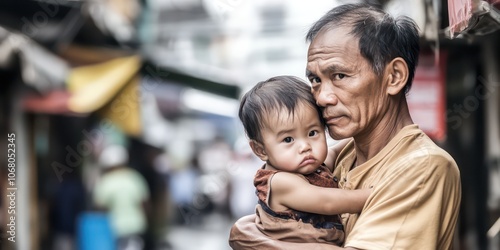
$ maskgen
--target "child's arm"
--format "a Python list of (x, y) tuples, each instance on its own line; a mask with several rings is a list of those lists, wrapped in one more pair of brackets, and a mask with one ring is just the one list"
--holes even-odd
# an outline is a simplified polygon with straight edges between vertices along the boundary
[(274, 210), (281, 211), (287, 208), (307, 212), (328, 215), (347, 213), (360, 213), (371, 192), (371, 189), (349, 190), (345, 190), (337, 188), (326, 188), (313, 185), (295, 174), (283, 172), (280, 172), (275, 174), (271, 180), (271, 192), (270, 207)]
[(337, 143), (332, 146), (328, 148), (328, 152), (327, 157), (324, 162), (328, 169), (329, 168), (333, 173), (335, 162), (336, 160), (341, 151), (347, 144), (351, 139), (344, 139), (337, 142)]

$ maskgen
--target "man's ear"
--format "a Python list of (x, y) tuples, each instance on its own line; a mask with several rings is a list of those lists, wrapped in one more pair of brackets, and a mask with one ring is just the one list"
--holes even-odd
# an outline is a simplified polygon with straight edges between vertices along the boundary
[(407, 64), (402, 57), (397, 57), (390, 62), (386, 67), (387, 81), (387, 94), (392, 95), (396, 95), (400, 93), (405, 86), (408, 79), (409, 72)]
[(258, 156), (261, 160), (266, 161), (268, 160), (268, 157), (265, 151), (264, 146), (260, 143), (254, 140), (250, 140), (249, 144), (252, 149), (252, 150), (256, 156)]

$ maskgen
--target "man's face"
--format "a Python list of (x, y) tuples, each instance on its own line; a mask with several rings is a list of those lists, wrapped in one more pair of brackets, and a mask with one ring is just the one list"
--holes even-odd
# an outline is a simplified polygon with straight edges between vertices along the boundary
[(385, 93), (386, 89), (381, 80), (373, 71), (371, 65), (359, 52), (358, 39), (349, 34), (351, 28), (345, 27), (336, 27), (319, 33), (310, 44), (308, 52), (308, 61), (306, 74), (312, 85), (312, 92), (319, 106), (323, 108), (323, 115), (326, 121), (331, 138), (340, 139), (367, 134), (376, 127), (387, 106)]

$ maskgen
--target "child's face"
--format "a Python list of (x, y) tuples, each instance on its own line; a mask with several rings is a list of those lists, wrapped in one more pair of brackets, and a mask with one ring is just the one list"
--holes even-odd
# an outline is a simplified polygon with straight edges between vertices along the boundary
[(327, 155), (327, 146), (325, 134), (325, 129), (321, 123), (316, 110), (309, 106), (299, 103), (293, 115), (288, 113), (286, 110), (279, 112), (279, 115), (270, 115), (266, 120), (267, 127), (262, 130), (263, 145), (265, 153), (261, 159), (267, 161), (269, 166), (279, 170), (304, 174), (308, 174), (317, 169), (317, 167), (323, 163)]

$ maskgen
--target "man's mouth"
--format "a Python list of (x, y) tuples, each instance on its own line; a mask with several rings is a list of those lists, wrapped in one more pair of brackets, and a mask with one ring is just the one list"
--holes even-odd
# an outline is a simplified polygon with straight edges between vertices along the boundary
[(336, 124), (339, 120), (343, 118), (343, 116), (330, 116), (325, 118), (325, 121), (327, 125), (331, 125)]

